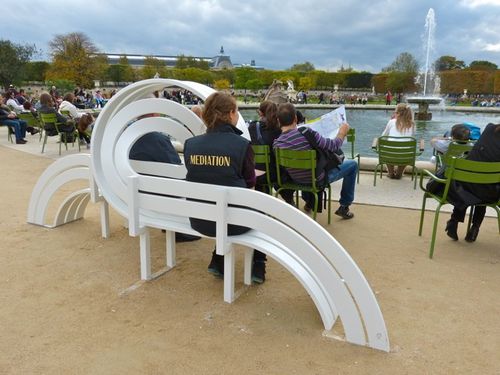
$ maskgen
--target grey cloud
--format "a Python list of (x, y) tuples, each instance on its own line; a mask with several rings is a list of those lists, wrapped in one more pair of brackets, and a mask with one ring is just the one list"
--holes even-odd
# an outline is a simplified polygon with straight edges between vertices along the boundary
[(2, 38), (22, 43), (34, 43), (46, 52), (49, 42), (55, 34), (83, 30), (103, 52), (209, 56), (215, 55), (222, 44), (234, 62), (249, 63), (252, 58), (260, 65), (273, 69), (286, 69), (295, 63), (309, 61), (318, 67), (335, 68), (342, 64), (376, 72), (391, 63), (400, 52), (409, 52), (421, 60), (421, 38), (428, 9), (434, 6), (437, 20), (436, 41), (436, 56), (452, 55), (467, 62), (476, 59), (490, 60), (500, 65), (498, 51), (484, 51), (487, 44), (497, 44), (500, 37), (500, 30), (495, 19), (500, 8), (493, 5), (470, 7), (455, 0), (434, 1), (384, 0), (363, 1), (359, 0), (343, 1), (335, 0), (297, 1), (258, 0), (247, 2), (230, 0), (170, 1), (151, 0), (139, 2), (128, 0), (74, 0), (67, 4), (53, 0), (35, 0), (16, 4), (16, 10), (3, 19)]

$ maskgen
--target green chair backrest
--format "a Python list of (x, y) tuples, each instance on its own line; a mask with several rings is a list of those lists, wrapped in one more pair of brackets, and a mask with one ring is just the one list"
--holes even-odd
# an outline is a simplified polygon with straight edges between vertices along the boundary
[(464, 154), (469, 152), (472, 148), (473, 147), (473, 143), (467, 142), (469, 143), (463, 143), (454, 142), (450, 143), (446, 152), (443, 156), (442, 159), (444, 164), (449, 164), (449, 161), (450, 163), (452, 157), (460, 157), (464, 156)]
[(38, 127), (40, 127), (40, 123), (38, 119), (30, 113), (28, 112), (24, 112), (17, 114), (18, 118), (25, 121), (27, 124), (27, 126)]
[(266, 181), (268, 186), (271, 186), (270, 173), (270, 163), (271, 159), (270, 148), (268, 145), (252, 145), (252, 147), (254, 154), (254, 159), (256, 164), (264, 164), (266, 169), (265, 171), (266, 173)]
[(479, 184), (491, 184), (500, 183), (500, 162), (483, 162), (475, 161), (454, 157), (452, 157), (445, 171), (445, 177), (448, 179), (463, 182)]
[(65, 116), (69, 118), (72, 118), (71, 114), (69, 110), (61, 110), (60, 113)]
[(304, 150), (300, 151), (280, 148), (275, 149), (276, 156), (276, 160), (278, 184), (281, 186), (283, 184), (283, 180), (280, 171), (280, 166), (288, 169), (307, 170), (311, 171), (311, 185), (313, 189), (317, 190), (316, 183), (316, 150)]
[(351, 154), (350, 158), (354, 160), (355, 154), (354, 146), (356, 138), (355, 131), (355, 129), (354, 128), (350, 128), (348, 131), (346, 138), (347, 140), (351, 145)]
[(410, 165), (414, 166), (417, 154), (417, 142), (415, 138), (411, 137), (395, 137), (383, 136), (378, 138), (378, 142), (376, 150), (379, 156), (379, 164), (405, 165)]

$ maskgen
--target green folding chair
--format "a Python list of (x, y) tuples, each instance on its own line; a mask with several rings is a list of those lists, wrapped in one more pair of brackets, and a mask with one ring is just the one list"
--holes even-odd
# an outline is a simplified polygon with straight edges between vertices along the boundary
[(417, 175), (417, 169), (415, 165), (417, 156), (421, 155), (423, 151), (423, 142), (417, 149), (417, 140), (413, 137), (396, 137), (382, 136), (377, 139), (374, 150), (378, 155), (378, 163), (375, 168), (374, 173), (374, 186), (376, 186), (376, 182), (378, 170), (380, 166), (380, 178), (382, 178), (383, 166), (389, 164), (397, 166), (412, 166), (412, 180), (414, 180), (414, 189), (416, 189)]
[(268, 193), (272, 195), (272, 191), (273, 187), (270, 176), (270, 169), (271, 153), (269, 145), (251, 145), (254, 153), (254, 159), (256, 164), (265, 164), (265, 172), (266, 182), (263, 186), (267, 189)]
[(445, 154), (441, 154), (438, 158), (439, 166), (440, 167), (449, 163), (452, 157), (462, 157), (466, 155), (472, 148), (474, 144), (470, 142), (467, 143), (451, 142)]
[(33, 114), (28, 112), (22, 112), (17, 115), (19, 119), (24, 120), (27, 124), (27, 126), (30, 126), (38, 129), (39, 131), (39, 141), (41, 141), (42, 137), (43, 130), (44, 130), (42, 125), (37, 117), (33, 116)]
[[(48, 124), (53, 124), (59, 138), (59, 155), (61, 155), (61, 148), (63, 142), (67, 151), (68, 148), (67, 145), (67, 132), (59, 131), (59, 126), (65, 124), (58, 122), (57, 117), (55, 113), (39, 113), (40, 119), (43, 125), (44, 129)], [(72, 130), (73, 138), (73, 147), (75, 140), (77, 140), (78, 146), (79, 151), (81, 151), (80, 144), (77, 130), (73, 124), (73, 132)], [(42, 153), (44, 152), (45, 144), (46, 146), (48, 135), (46, 130), (42, 147)]]
[[(445, 178), (440, 178), (426, 170), (421, 170), (420, 179), (420, 187), (424, 192), (420, 218), (419, 233), (421, 237), (423, 225), (426, 203), (427, 199), (432, 198), (438, 203), (435, 213), (430, 247), (429, 258), (433, 257), (437, 225), (441, 207), (445, 204), (451, 204), (448, 199), (448, 193), (452, 180), (463, 182), (478, 184), (489, 184), (500, 183), (500, 162), (483, 162), (473, 161), (455, 157), (451, 157), (446, 161)], [(427, 176), (436, 182), (444, 185), (444, 189), (441, 195), (429, 192), (424, 185), (424, 176)], [(499, 202), (491, 204), (482, 204), (494, 208), (497, 213), (499, 231), (500, 233), (500, 215)]]
[(346, 138), (348, 140), (346, 141), (350, 143), (350, 155), (346, 155), (351, 159), (357, 159), (358, 168), (357, 173), (357, 183), (359, 184), (360, 163), (360, 155), (359, 153), (355, 153), (355, 143), (356, 137), (354, 128), (350, 128), (348, 131)]
[[(329, 183), (325, 186), (320, 186), (316, 180), (316, 150), (306, 150), (300, 151), (278, 148), (275, 149), (276, 156), (277, 178), (279, 187), (276, 193), (276, 197), (283, 190), (294, 190), (296, 195), (296, 207), (298, 207), (298, 200), (299, 202), (298, 192), (303, 191), (310, 192), (314, 196), (313, 219), (316, 220), (318, 205), (318, 193), (324, 189), (328, 189), (328, 208), (328, 224), (331, 224), (331, 188)], [(280, 167), (287, 169), (309, 170), (311, 174), (311, 184), (300, 184), (285, 180)]]

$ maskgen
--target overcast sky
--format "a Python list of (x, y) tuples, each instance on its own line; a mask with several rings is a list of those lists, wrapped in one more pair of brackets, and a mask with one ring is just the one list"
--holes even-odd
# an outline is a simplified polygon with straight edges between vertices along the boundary
[(141, 0), (71, 0), (67, 1), (47, 0), (29, 0), (20, 2), (15, 1), (5, 7), (0, 29), (0, 38), (19, 43), (33, 43), (44, 52), (38, 59), (47, 59), (48, 43), (55, 35), (78, 31), (85, 32), (102, 52), (155, 55), (179, 55), (211, 57), (217, 55), (221, 45), (234, 63), (247, 64), (254, 59), (258, 65), (271, 69), (289, 69), (293, 64), (309, 61), (318, 69), (334, 71), (341, 66), (376, 72), (388, 65), (402, 52), (410, 52), (423, 64), (425, 60), (422, 44), (426, 16), (430, 7), (434, 8), (436, 21), (434, 58), (444, 55), (453, 55), (467, 64), (474, 60), (488, 60), (500, 66), (500, 0), (441, 0), (437, 1), (419, 0), (304, 0), (300, 1), (272, 0)]

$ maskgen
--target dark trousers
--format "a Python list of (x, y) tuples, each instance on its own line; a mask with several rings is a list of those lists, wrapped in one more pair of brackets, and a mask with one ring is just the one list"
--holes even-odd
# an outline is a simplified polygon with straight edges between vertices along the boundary
[[(486, 206), (474, 206), (473, 211), (472, 224), (478, 227), (480, 227), (481, 224), (485, 216), (486, 210)], [(451, 217), (451, 219), (460, 222), (464, 222), (465, 217), (466, 213), (466, 208), (460, 208), (454, 207)]]

